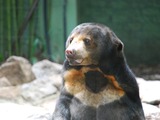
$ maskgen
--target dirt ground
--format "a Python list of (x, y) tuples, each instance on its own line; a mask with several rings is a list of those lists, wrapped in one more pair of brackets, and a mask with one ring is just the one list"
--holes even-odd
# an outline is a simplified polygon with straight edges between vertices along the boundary
[(134, 72), (137, 77), (141, 77), (147, 80), (160, 80), (160, 65), (153, 65), (151, 66), (147, 65), (149, 66), (145, 65), (138, 65), (140, 66), (132, 67), (131, 68), (133, 72)]

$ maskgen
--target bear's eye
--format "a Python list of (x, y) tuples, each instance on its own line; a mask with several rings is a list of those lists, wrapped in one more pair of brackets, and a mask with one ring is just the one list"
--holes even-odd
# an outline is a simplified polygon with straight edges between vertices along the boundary
[(86, 45), (90, 45), (90, 42), (91, 40), (87, 38), (83, 39), (83, 40), (85, 44)]
[(73, 39), (74, 38), (70, 38), (69, 43), (72, 43)]

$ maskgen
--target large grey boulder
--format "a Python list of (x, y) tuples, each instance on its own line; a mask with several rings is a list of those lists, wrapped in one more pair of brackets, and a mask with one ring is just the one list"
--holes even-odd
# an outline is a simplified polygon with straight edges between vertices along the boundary
[(46, 97), (50, 96), (57, 93), (57, 88), (52, 84), (51, 80), (50, 80), (46, 78), (39, 79), (41, 78), (37, 79), (32, 82), (25, 84), (24, 83), (21, 87), (21, 95), (25, 101), (31, 102), (34, 103), (39, 101), (45, 98)]
[(37, 79), (46, 79), (46, 78), (50, 80), (51, 84), (52, 84), (58, 88), (59, 89), (61, 87), (62, 83), (62, 76), (61, 78), (62, 70), (62, 65), (60, 64), (55, 63), (48, 60), (43, 60), (41, 61), (40, 61), (36, 63), (33, 65), (32, 70), (34, 73)]
[(35, 79), (35, 77), (33, 73), (31, 67), (32, 69), (32, 67), (28, 60), (22, 57), (14, 56), (12, 56), (8, 58), (5, 63), (3, 63), (0, 67), (0, 87), (12, 86), (13, 85), (18, 85), (29, 82)]
[(38, 78), (39, 78), (47, 76), (48, 78), (48, 76), (52, 76), (54, 74), (60, 74), (62, 69), (62, 65), (57, 63), (52, 62), (46, 59), (47, 60), (43, 60), (36, 63), (32, 66), (32, 69), (37, 79)]

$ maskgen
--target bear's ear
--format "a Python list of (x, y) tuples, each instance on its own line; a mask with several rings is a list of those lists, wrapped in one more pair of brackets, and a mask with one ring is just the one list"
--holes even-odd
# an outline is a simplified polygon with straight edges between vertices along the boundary
[(117, 51), (122, 51), (124, 46), (121, 40), (116, 36), (114, 32), (111, 32), (111, 40), (114, 45), (115, 46)]
[(116, 44), (117, 51), (122, 51), (124, 46), (122, 42), (119, 40), (118, 41)]

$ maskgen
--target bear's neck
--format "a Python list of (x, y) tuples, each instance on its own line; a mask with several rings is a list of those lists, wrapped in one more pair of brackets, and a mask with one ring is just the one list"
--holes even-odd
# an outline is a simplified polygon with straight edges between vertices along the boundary
[(99, 67), (103, 72), (105, 74), (110, 75), (119, 76), (119, 74), (121, 74), (126, 73), (122, 71), (130, 71), (130, 70), (127, 64), (124, 56), (123, 56), (121, 57), (112, 58), (108, 60), (109, 59), (104, 59), (104, 60), (100, 62)]
[(97, 65), (93, 65), (79, 66), (70, 66), (68, 61), (66, 60), (64, 63), (64, 69), (68, 70), (69, 69), (73, 68), (79, 70), (83, 67), (98, 68), (105, 74), (108, 75), (113, 75), (118, 77), (118, 76), (126, 73), (125, 71), (129, 71), (127, 73), (129, 72), (131, 73), (130, 69), (127, 64), (125, 58), (126, 57), (121, 57), (117, 58), (113, 59), (115, 58), (113, 58), (109, 60), (103, 59), (103, 61), (98, 62), (101, 63)]

